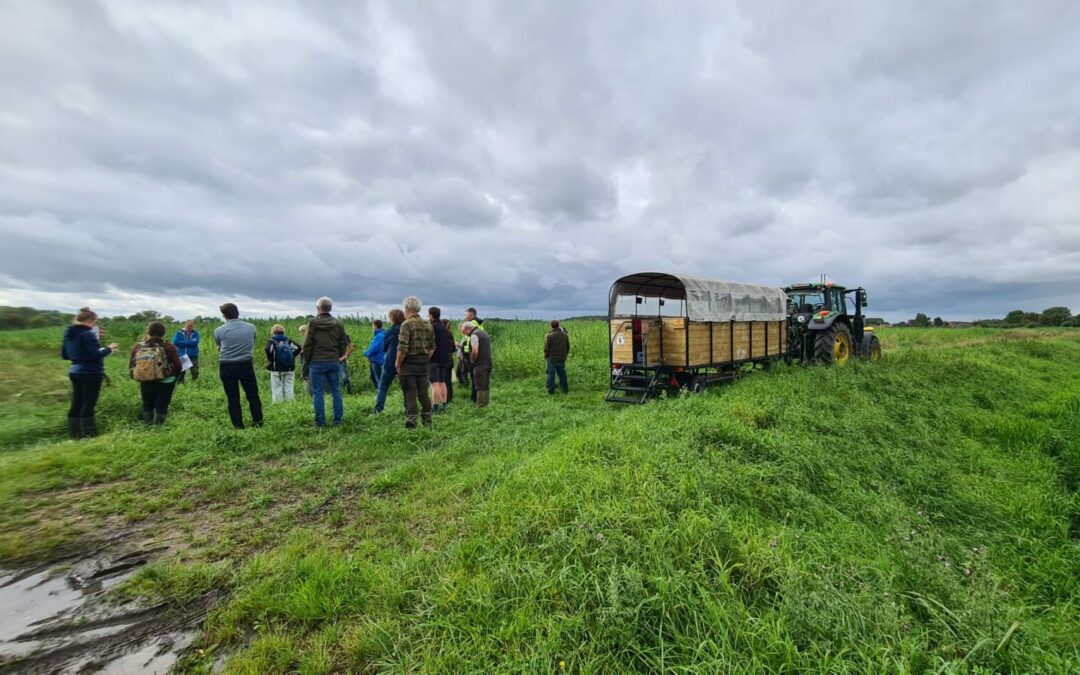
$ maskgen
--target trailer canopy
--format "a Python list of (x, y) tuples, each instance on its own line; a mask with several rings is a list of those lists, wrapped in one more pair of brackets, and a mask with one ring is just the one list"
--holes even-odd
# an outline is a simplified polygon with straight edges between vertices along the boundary
[(660, 273), (637, 273), (620, 278), (613, 284), (609, 298), (609, 315), (614, 316), (618, 297), (625, 296), (650, 297), (685, 301), (686, 317), (691, 321), (785, 321), (787, 314), (787, 296), (782, 288)]

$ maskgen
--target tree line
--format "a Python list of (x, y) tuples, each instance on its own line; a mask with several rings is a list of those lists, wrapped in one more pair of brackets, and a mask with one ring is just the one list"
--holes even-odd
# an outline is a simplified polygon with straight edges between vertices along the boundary
[(1014, 310), (1007, 313), (1003, 319), (980, 319), (969, 322), (950, 322), (938, 317), (932, 319), (925, 313), (919, 313), (911, 320), (898, 322), (892, 325), (902, 327), (945, 327), (968, 326), (1004, 328), (1070, 327), (1080, 327), (1080, 315), (1073, 316), (1069, 308), (1060, 306), (1047, 308), (1042, 312), (1029, 312), (1022, 310)]

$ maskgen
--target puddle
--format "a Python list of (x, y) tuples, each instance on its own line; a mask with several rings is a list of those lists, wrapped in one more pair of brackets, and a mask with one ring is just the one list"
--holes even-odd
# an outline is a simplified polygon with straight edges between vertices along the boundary
[(34, 625), (78, 604), (84, 596), (82, 590), (73, 587), (64, 576), (51, 576), (48, 570), (19, 579), (11, 573), (0, 582), (0, 646), (0, 654), (4, 653), (8, 642)]
[(130, 576), (164, 548), (67, 558), (50, 564), (20, 571), (0, 570), (0, 671), (55, 673), (65, 672), (138, 673), (166, 673), (193, 642), (198, 628), (214, 599), (205, 595), (183, 608), (165, 604), (149, 606), (135, 602), (119, 602), (108, 591)]

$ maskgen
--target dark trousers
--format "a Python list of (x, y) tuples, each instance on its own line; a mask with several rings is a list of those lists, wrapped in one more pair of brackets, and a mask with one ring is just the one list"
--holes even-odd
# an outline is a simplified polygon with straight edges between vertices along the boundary
[(477, 377), (476, 368), (468, 354), (466, 354), (466, 371), (470, 385), (470, 397), (473, 402), (477, 402), (477, 392), (478, 388), (477, 383)]
[(192, 367), (187, 371), (181, 371), (177, 376), (176, 383), (183, 383), (186, 375), (190, 371), (192, 380), (193, 381), (197, 380), (199, 376), (199, 356), (191, 357), (190, 355), (189, 358), (192, 362)]
[(404, 395), (406, 412), (405, 417), (405, 424), (408, 429), (416, 426), (418, 398), (423, 425), (431, 425), (432, 407), (426, 357), (424, 360), (413, 363), (404, 361), (398, 375)]
[(560, 387), (564, 393), (568, 393), (568, 381), (565, 366), (565, 362), (559, 362), (547, 359), (547, 378), (546, 385), (548, 393), (554, 393), (555, 389), (555, 377), (558, 375)]
[(149, 381), (140, 383), (142, 403), (142, 410), (144, 415), (154, 413), (162, 417), (166, 416), (176, 386), (176, 382)]
[(255, 374), (252, 361), (220, 362), (219, 367), (220, 378), (227, 398), (229, 415), (234, 427), (239, 428), (244, 428), (239, 389), (242, 387), (248, 402), (252, 419), (252, 424), (258, 426), (263, 422), (263, 413)]
[(72, 385), (71, 403), (68, 414), (68, 418), (93, 418), (100, 393), (104, 376), (99, 374), (68, 374)]
[(446, 383), (447, 391), (446, 404), (452, 403), (453, 397), (454, 368), (452, 366), (449, 371)]
[(378, 391), (379, 387), (379, 381), (381, 377), (383, 367), (382, 363), (369, 362), (369, 376), (375, 390)]
[(477, 405), (481, 407), (485, 407), (489, 404), (490, 398), (490, 379), (492, 369), (490, 365), (474, 365), (472, 372), (474, 400)]

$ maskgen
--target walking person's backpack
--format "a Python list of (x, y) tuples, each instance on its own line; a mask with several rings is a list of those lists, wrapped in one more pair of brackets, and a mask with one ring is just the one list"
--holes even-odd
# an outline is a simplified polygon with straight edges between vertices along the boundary
[(162, 380), (170, 375), (170, 369), (164, 345), (141, 342), (135, 355), (134, 364), (131, 373), (133, 379), (140, 382), (148, 382)]
[(295, 358), (292, 346), (289, 340), (274, 340), (275, 344), (274, 349), (274, 361), (276, 370), (281, 371), (286, 371), (294, 369), (295, 365)]

